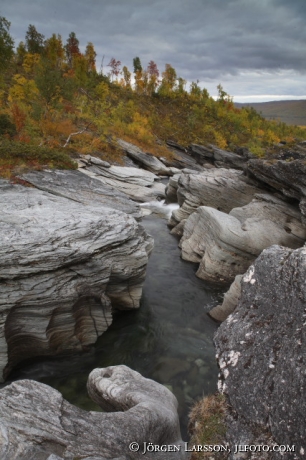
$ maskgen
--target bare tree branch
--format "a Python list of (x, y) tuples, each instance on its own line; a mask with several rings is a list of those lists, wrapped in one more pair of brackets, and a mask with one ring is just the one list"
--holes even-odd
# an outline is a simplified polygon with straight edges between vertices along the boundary
[(67, 139), (63, 147), (64, 148), (68, 145), (70, 141), (72, 136), (79, 135), (85, 132), (89, 127), (92, 123), (90, 123), (92, 122), (88, 123), (88, 125), (81, 130), (77, 132), (73, 133), (70, 134)]

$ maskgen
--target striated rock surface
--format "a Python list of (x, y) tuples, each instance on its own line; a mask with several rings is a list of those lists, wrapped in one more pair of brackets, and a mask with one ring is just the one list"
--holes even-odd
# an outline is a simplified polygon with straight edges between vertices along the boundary
[(126, 167), (112, 166), (109, 168), (102, 168), (95, 165), (80, 169), (80, 171), (90, 177), (100, 181), (104, 186), (109, 187), (125, 195), (126, 197), (138, 202), (145, 202), (155, 200), (160, 200), (165, 198), (165, 185), (154, 180), (158, 178), (153, 173), (132, 167)]
[(101, 167), (103, 166), (94, 165), (87, 168), (88, 170), (93, 172), (98, 175), (107, 178), (112, 179), (123, 182), (127, 182), (133, 184), (145, 187), (149, 187), (153, 185), (155, 180), (158, 179), (156, 175), (148, 171), (143, 170), (139, 168), (128, 167), (116, 166), (113, 165), (109, 168)]
[(260, 180), (268, 184), (272, 187), (280, 191), (287, 196), (299, 200), (304, 197), (306, 197), (306, 164), (304, 160), (285, 161), (277, 160), (279, 161), (271, 160), (250, 160), (247, 165), (247, 170), (250, 172)]
[[(126, 309), (138, 308), (149, 254), (154, 242), (133, 217), (120, 211), (95, 204), (86, 204), (31, 188), (27, 188), (0, 181), (0, 284), (0, 378), (5, 377), (20, 360), (40, 355), (53, 355), (68, 351), (85, 350), (105, 331), (112, 321), (111, 308)], [(60, 187), (54, 186), (55, 191), (60, 194)]]
[(180, 243), (182, 250), (182, 258), (189, 261), (200, 263), (197, 273), (197, 277), (214, 282), (230, 282), (239, 274), (243, 274), (255, 258), (266, 248), (274, 244), (278, 244), (294, 248), (298, 248), (304, 244), (306, 237), (306, 230), (302, 223), (299, 211), (294, 207), (270, 195), (262, 195), (258, 194), (252, 202), (241, 208), (234, 208), (229, 215), (209, 207), (200, 207), (186, 220), (183, 236)]
[(115, 188), (102, 183), (93, 177), (87, 176), (78, 171), (63, 170), (54, 170), (50, 171), (36, 171), (22, 175), (22, 178), (39, 189), (68, 199), (81, 204), (99, 208), (107, 206), (107, 207), (121, 211), (131, 215), (137, 220), (141, 220), (141, 211), (138, 205), (132, 202), (128, 196)]
[[(295, 460), (305, 458), (306, 446), (306, 397), (305, 376), (306, 336), (305, 332), (306, 284), (306, 247), (295, 250), (277, 246), (273, 246), (263, 251), (245, 275), (241, 283), (241, 297), (235, 312), (221, 325), (215, 336), (220, 373), (219, 388), (227, 396), (230, 407), (227, 423), (227, 440), (231, 446), (238, 445), (268, 445), (295, 446), (295, 452), (275, 452), (250, 454), (250, 452), (239, 458), (260, 458), (264, 460)], [(232, 454), (229, 459), (236, 459), (239, 457)]]
[(207, 206), (212, 207), (227, 213), (233, 208), (244, 205), (250, 202), (255, 194), (261, 191), (252, 184), (248, 182), (241, 171), (222, 169), (211, 169), (200, 173), (196, 173), (182, 172), (178, 182), (177, 194), (179, 203), (181, 207), (173, 212), (168, 224), (173, 227), (183, 220), (187, 218), (200, 206)]
[(163, 163), (167, 166), (171, 166), (176, 167), (181, 170), (181, 169), (188, 168), (195, 170), (202, 171), (203, 167), (199, 163), (190, 153), (187, 148), (181, 146), (175, 142), (169, 140), (167, 143), (174, 155), (170, 159), (162, 158)]
[(284, 161), (266, 160), (250, 160), (247, 165), (247, 171), (258, 179), (274, 188), (275, 189), (281, 191), (286, 196), (296, 199), (300, 202), (300, 208), (306, 222), (305, 200), (306, 198), (306, 164), (305, 160)]
[[(99, 459), (128, 460), (147, 458), (162, 460), (187, 459), (181, 437), (177, 412), (177, 401), (173, 394), (165, 387), (144, 377), (125, 366), (114, 366), (106, 368), (93, 370), (88, 379), (88, 392), (92, 399), (107, 412), (87, 412), (75, 407), (66, 401), (59, 392), (44, 384), (29, 380), (22, 380), (11, 384), (0, 391), (0, 456), (2, 460), (54, 459), (95, 458)], [(167, 452), (159, 451), (143, 455), (145, 444), (151, 443), (158, 446), (176, 445), (180, 450), (176, 452)], [(133, 443), (133, 449), (128, 447)]]
[(216, 306), (209, 311), (209, 315), (214, 319), (221, 322), (225, 320), (235, 309), (238, 303), (241, 293), (241, 280), (243, 277), (243, 275), (237, 275), (234, 281), (231, 285), (228, 291), (224, 294), (224, 298), (222, 304)]
[(168, 203), (176, 203), (177, 201), (177, 197), (178, 181), (180, 177), (181, 173), (177, 174), (175, 174), (175, 175), (169, 178), (169, 181), (167, 186), (166, 187), (165, 192), (166, 198)]
[(223, 150), (212, 144), (205, 145), (191, 144), (188, 150), (193, 157), (201, 164), (204, 164), (208, 161), (212, 163), (219, 168), (230, 168), (239, 169), (243, 170), (246, 162), (248, 158), (248, 154), (243, 155), (239, 155), (235, 153), (228, 151)]
[(141, 149), (134, 145), (120, 139), (116, 139), (118, 144), (134, 162), (141, 165), (145, 169), (149, 170), (155, 174), (168, 176), (172, 174), (171, 170), (166, 166), (156, 157), (149, 153), (144, 153)]

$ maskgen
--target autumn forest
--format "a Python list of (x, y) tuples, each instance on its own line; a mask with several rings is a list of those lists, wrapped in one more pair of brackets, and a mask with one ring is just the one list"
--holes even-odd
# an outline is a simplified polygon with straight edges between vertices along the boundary
[(159, 70), (155, 62), (144, 63), (136, 55), (129, 69), (114, 57), (97, 68), (95, 44), (88, 42), (83, 53), (76, 34), (72, 31), (66, 40), (55, 33), (47, 39), (33, 25), (29, 25), (24, 41), (17, 44), (10, 34), (10, 23), (4, 16), (0, 18), (0, 176), (10, 178), (24, 168), (58, 167), (67, 168), (76, 167), (73, 158), (78, 154), (93, 153), (97, 156), (120, 163), (121, 153), (116, 144), (116, 138), (123, 138), (156, 155), (167, 155), (166, 141), (171, 140), (184, 146), (194, 143), (201, 144), (213, 143), (224, 149), (233, 149), (238, 146), (245, 146), (258, 156), (264, 156), (272, 145), (281, 141), (289, 143), (306, 138), (306, 130), (275, 121), (267, 121), (251, 108), (235, 108), (233, 101), (220, 84), (218, 88), (218, 99), (214, 99), (197, 82), (187, 83), (170, 64), (166, 64), (163, 70)]

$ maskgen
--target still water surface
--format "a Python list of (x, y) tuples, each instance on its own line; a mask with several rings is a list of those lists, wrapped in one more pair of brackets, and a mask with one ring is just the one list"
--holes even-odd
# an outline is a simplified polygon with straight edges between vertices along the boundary
[(60, 391), (68, 401), (86, 410), (102, 410), (87, 397), (86, 384), (88, 375), (93, 368), (120, 364), (124, 364), (139, 372), (146, 377), (151, 378), (167, 386), (173, 391), (179, 402), (179, 409), (183, 438), (187, 439), (187, 414), (193, 402), (202, 396), (215, 392), (218, 372), (215, 360), (215, 352), (212, 339), (217, 326), (215, 322), (207, 316), (206, 312), (220, 301), (222, 292), (214, 287), (195, 277), (196, 266), (181, 259), (177, 238), (171, 235), (167, 226), (167, 218), (174, 205), (167, 206), (162, 203), (152, 203), (142, 205), (153, 210), (153, 214), (143, 219), (143, 225), (155, 241), (154, 249), (149, 261), (140, 310), (116, 313), (111, 327), (98, 340), (94, 348), (88, 353), (63, 359), (49, 359), (22, 366), (11, 375), (10, 381), (22, 378), (30, 378), (46, 383)]

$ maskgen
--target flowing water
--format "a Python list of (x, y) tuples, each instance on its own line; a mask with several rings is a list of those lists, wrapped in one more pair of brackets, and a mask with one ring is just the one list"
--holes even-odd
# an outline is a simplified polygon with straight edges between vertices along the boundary
[(192, 403), (202, 396), (215, 392), (218, 372), (215, 360), (215, 352), (212, 339), (218, 325), (205, 313), (221, 300), (221, 290), (209, 285), (195, 276), (196, 266), (181, 259), (177, 238), (171, 235), (167, 226), (167, 219), (174, 206), (156, 202), (142, 205), (146, 209), (153, 211), (151, 215), (144, 218), (142, 224), (155, 240), (154, 249), (149, 261), (141, 302), (141, 309), (133, 311), (116, 313), (111, 327), (98, 340), (94, 348), (88, 353), (61, 359), (57, 358), (40, 360), (17, 369), (11, 376), (10, 381), (22, 378), (29, 378), (41, 381), (59, 390), (68, 401), (86, 410), (102, 410), (87, 397), (86, 383), (89, 372), (94, 368), (120, 364), (125, 364), (145, 376), (153, 379), (167, 386), (175, 395), (179, 402), (179, 409), (183, 438), (187, 438), (187, 416)]

